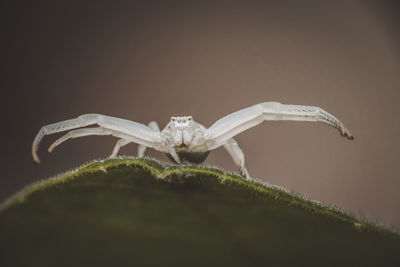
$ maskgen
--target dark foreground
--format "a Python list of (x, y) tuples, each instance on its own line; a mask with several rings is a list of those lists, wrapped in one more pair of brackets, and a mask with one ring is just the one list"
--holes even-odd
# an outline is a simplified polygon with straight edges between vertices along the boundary
[(93, 163), (81, 169), (30, 187), (3, 206), (0, 215), (0, 266), (400, 266), (400, 239), (398, 235), (328, 207), (319, 205), (278, 189), (247, 181), (235, 176), (225, 174), (217, 170), (194, 167), (188, 167), (164, 169), (155, 162), (147, 160), (120, 159)]

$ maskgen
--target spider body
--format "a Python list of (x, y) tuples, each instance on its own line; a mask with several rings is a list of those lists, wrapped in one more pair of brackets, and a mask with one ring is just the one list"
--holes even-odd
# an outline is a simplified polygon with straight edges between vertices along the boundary
[[(76, 118), (55, 123), (44, 126), (40, 129), (33, 142), (32, 149), (32, 154), (35, 164), (40, 162), (37, 152), (40, 141), (46, 135), (66, 131), (70, 131), (54, 142), (48, 150), (50, 152), (57, 146), (68, 139), (92, 135), (112, 135), (119, 138), (110, 157), (116, 156), (121, 148), (131, 142), (138, 143), (138, 157), (144, 157), (147, 148), (152, 148), (166, 154), (170, 160), (178, 164), (185, 162), (198, 164), (204, 162), (210, 151), (219, 147), (223, 146), (231, 156), (236, 165), (240, 167), (241, 174), (246, 178), (250, 178), (245, 163), (244, 155), (238, 144), (232, 137), (267, 120), (283, 120), (323, 122), (337, 129), (342, 136), (353, 139), (352, 135), (337, 118), (320, 108), (312, 106), (287, 105), (276, 102), (264, 102), (238, 111), (228, 115), (215, 122), (211, 127), (207, 128), (199, 123), (194, 121), (192, 116), (172, 117), (161, 132), (158, 125), (154, 120), (147, 125), (131, 121), (99, 114), (85, 114)], [(92, 125), (97, 125), (97, 127), (86, 127)]]
[[(173, 162), (178, 164), (181, 162), (193, 163), (198, 164), (203, 163), (207, 157), (210, 151), (205, 151), (205, 141), (204, 132), (207, 130), (204, 126), (194, 121), (192, 116), (185, 116), (181, 117), (171, 117), (169, 122), (165, 128), (161, 132), (163, 137), (166, 141), (165, 146), (172, 145), (173, 149), (176, 153), (177, 157), (172, 156), (173, 153), (165, 153), (169, 160)], [(180, 160), (178, 162), (177, 158)]]

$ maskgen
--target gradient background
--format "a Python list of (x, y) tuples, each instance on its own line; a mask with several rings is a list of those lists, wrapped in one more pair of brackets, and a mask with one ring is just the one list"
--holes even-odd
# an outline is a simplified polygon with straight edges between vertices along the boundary
[[(235, 137), (245, 153), (249, 170), (253, 176), (321, 201), (399, 228), (400, 224), (399, 134), (400, 42), (398, 14), (400, 10), (396, 1), (278, 1), (274, 2), (254, 1), (168, 1), (118, 2), (114, 1), (40, 2), (3, 1), (1, 5), (2, 35), (2, 77), (1, 81), (2, 141), (2, 173), (0, 181), (0, 201), (29, 184), (67, 170), (94, 159), (110, 155), (116, 139), (112, 137), (88, 137), (72, 140), (62, 145), (49, 157), (46, 152), (47, 148), (59, 135), (46, 137), (40, 146), (41, 165), (33, 166), (30, 152), (32, 140), (41, 126), (87, 113), (97, 112), (145, 123), (156, 119), (163, 128), (171, 115), (193, 115), (196, 120), (208, 126), (221, 117), (242, 108), (264, 101), (279, 101), (283, 103), (319, 106), (338, 117), (356, 137), (353, 142), (344, 139), (333, 129), (318, 123), (284, 122), (267, 122)], [(206, 164), (219, 166), (228, 170), (237, 171), (229, 155), (222, 149), (216, 149), (207, 159)], [(136, 155), (137, 145), (131, 144), (120, 151), (126, 155)], [(163, 155), (151, 150), (150, 155), (165, 160)]]

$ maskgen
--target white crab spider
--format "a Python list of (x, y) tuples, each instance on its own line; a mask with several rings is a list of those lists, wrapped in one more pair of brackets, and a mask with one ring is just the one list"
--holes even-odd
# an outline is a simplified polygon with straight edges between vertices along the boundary
[[(47, 135), (69, 130), (70, 131), (52, 144), (48, 150), (50, 152), (63, 142), (71, 138), (93, 135), (112, 135), (119, 138), (110, 157), (116, 156), (121, 147), (131, 142), (138, 143), (138, 156), (143, 157), (148, 146), (166, 154), (174, 162), (180, 164), (181, 162), (202, 163), (210, 151), (223, 145), (235, 162), (240, 168), (241, 174), (247, 178), (250, 177), (245, 164), (244, 154), (233, 137), (238, 134), (267, 120), (313, 121), (325, 123), (339, 130), (340, 134), (350, 139), (354, 138), (339, 120), (319, 107), (294, 105), (287, 105), (276, 102), (265, 102), (237, 111), (218, 120), (208, 129), (193, 120), (192, 116), (173, 117), (161, 132), (157, 123), (153, 121), (147, 125), (131, 121), (99, 114), (84, 114), (77, 118), (51, 124), (42, 127), (33, 141), (32, 150), (33, 159), (36, 164), (40, 162), (37, 152), (39, 144), (42, 138)], [(98, 127), (77, 129), (91, 125), (98, 125)]]

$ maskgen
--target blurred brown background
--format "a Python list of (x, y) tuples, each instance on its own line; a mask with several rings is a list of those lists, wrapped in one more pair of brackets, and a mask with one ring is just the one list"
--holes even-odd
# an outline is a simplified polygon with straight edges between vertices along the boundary
[[(196, 120), (208, 126), (221, 117), (236, 110), (264, 101), (279, 101), (283, 103), (319, 106), (341, 119), (357, 138), (352, 142), (344, 139), (333, 129), (321, 124), (293, 122), (267, 122), (236, 137), (245, 153), (249, 170), (253, 176), (321, 201), (396, 227), (400, 226), (399, 132), (400, 43), (398, 14), (400, 10), (396, 1), (280, 1), (273, 2), (259, 1), (78, 1), (74, 2), (4, 1), (2, 5), (2, 73), (1, 86), (2, 132), (2, 173), (0, 181), (0, 201), (29, 184), (67, 170), (94, 159), (110, 155), (116, 139), (112, 137), (88, 137), (71, 140), (56, 149), (50, 157), (46, 152), (47, 148), (59, 135), (46, 137), (40, 146), (41, 165), (33, 166), (30, 152), (31, 143), (40, 126), (88, 113), (96, 112), (145, 123), (156, 119), (163, 128), (171, 115), (193, 115)], [(228, 154), (222, 149), (216, 149), (205, 163), (233, 171), (237, 170)], [(136, 155), (137, 146), (132, 144), (121, 150), (124, 155)], [(164, 156), (151, 150), (150, 155), (165, 160)]]

